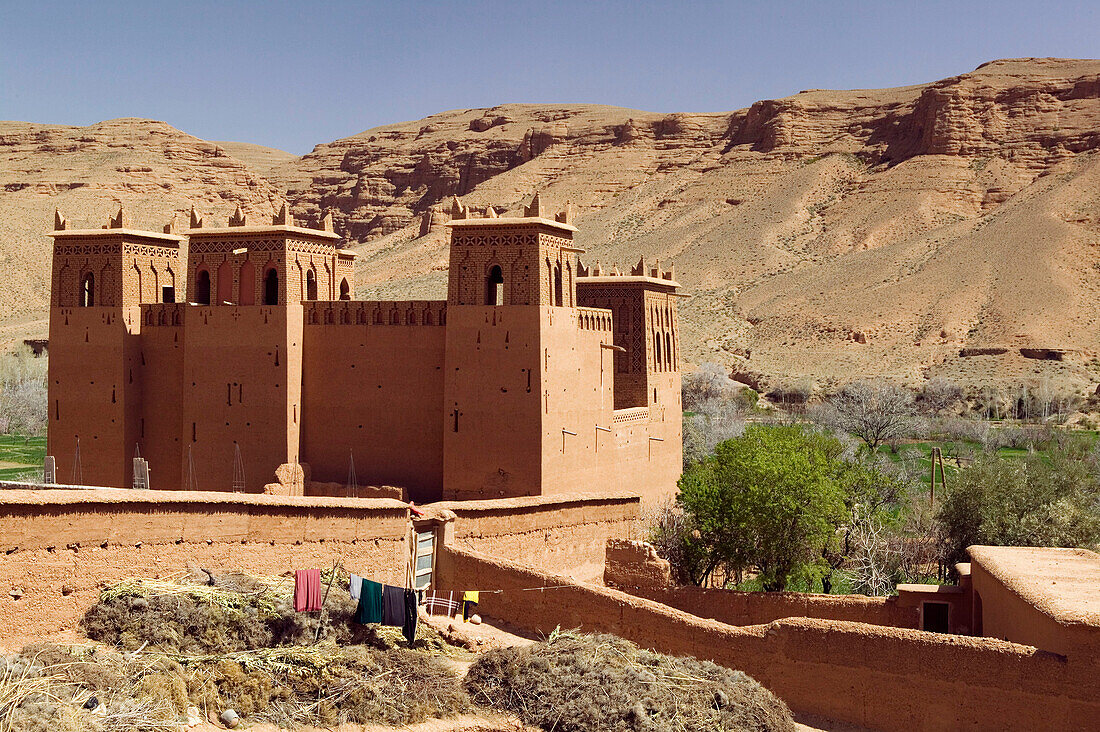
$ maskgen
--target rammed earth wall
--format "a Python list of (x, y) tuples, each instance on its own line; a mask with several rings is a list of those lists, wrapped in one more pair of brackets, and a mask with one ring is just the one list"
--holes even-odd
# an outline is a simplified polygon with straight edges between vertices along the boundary
[(826, 595), (788, 592), (780, 593), (742, 592), (730, 590), (689, 587), (654, 588), (648, 587), (620, 587), (625, 591), (704, 618), (708, 618), (732, 625), (751, 625), (771, 622), (778, 619), (798, 617), (848, 621), (893, 627), (915, 629), (919, 627), (919, 611), (918, 607), (899, 605), (897, 596), (879, 598), (860, 595)]
[[(614, 633), (661, 652), (705, 658), (749, 673), (799, 711), (876, 729), (973, 730), (1027, 729), (1032, 730), (1086, 729), (1100, 717), (1100, 700), (1096, 693), (1096, 670), (1091, 661), (1070, 662), (1066, 658), (1031, 647), (993, 639), (958, 636), (842, 621), (795, 618), (741, 628), (698, 617), (656, 602), (599, 586), (578, 584), (570, 580), (453, 545), (442, 550), (437, 573), (442, 583), (504, 591), (481, 594), (481, 612), (529, 630), (548, 633), (557, 627)], [(550, 585), (560, 589), (524, 591)]]
[(602, 582), (607, 541), (611, 539), (633, 539), (639, 531), (640, 499), (636, 496), (577, 495), (570, 495), (436, 503), (431, 506), (432, 511), (449, 510), (455, 513), (454, 540), (457, 545), (552, 572), (564, 574), (581, 581)]
[(408, 508), (398, 501), (383, 499), (300, 498), (221, 493), (103, 490), (0, 491), (0, 623), (0, 647), (14, 649), (39, 638), (76, 638), (79, 620), (105, 587), (127, 577), (170, 577), (197, 565), (213, 572), (242, 572), (261, 575), (281, 575), (299, 568), (331, 566), (336, 559), (383, 582), (404, 583), (408, 550)]

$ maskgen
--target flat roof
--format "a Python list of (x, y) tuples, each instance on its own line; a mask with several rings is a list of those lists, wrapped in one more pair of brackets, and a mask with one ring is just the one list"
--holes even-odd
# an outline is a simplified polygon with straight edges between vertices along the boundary
[(1060, 621), (1100, 626), (1100, 555), (1086, 549), (1070, 548), (972, 546), (967, 549), (975, 565), (979, 565), (1004, 585), (1041, 611)]
[(540, 217), (500, 217), (497, 218), (457, 219), (446, 223), (445, 226), (456, 227), (510, 226), (520, 224), (538, 224), (571, 232), (579, 232), (576, 226)]
[(97, 229), (70, 229), (50, 231), (47, 235), (55, 238), (100, 236), (126, 236), (147, 238), (178, 243), (183, 241), (185, 237), (180, 235), (126, 228), (101, 228)]
[(259, 234), (276, 232), (318, 237), (333, 240), (342, 239), (339, 235), (333, 232), (297, 226), (270, 224), (272, 225), (260, 225), (192, 228), (186, 231), (187, 236), (192, 237), (208, 235), (233, 236), (244, 234)]
[(679, 288), (680, 284), (673, 280), (658, 278), (647, 276), (625, 275), (602, 275), (600, 276), (581, 276), (577, 277), (577, 284), (643, 284), (658, 285), (675, 288)]

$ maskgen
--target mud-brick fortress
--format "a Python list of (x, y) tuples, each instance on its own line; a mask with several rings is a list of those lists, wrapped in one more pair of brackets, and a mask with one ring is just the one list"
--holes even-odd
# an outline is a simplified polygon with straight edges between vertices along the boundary
[(108, 486), (133, 486), (135, 455), (147, 460), (150, 488), (311, 494), (311, 485), (397, 486), (413, 501), (548, 495), (590, 490), (631, 492), (649, 498), (674, 491), (682, 460), (677, 285), (671, 272), (640, 264), (627, 275), (588, 271), (579, 263), (570, 210), (545, 217), (537, 196), (520, 217), (474, 216), (456, 200), (451, 206), (449, 283), (446, 300), (364, 301), (350, 299), (355, 289), (354, 253), (343, 249), (328, 216), (318, 229), (297, 226), (284, 205), (271, 224), (253, 225), (237, 210), (226, 227), (209, 228), (195, 212), (184, 235), (134, 230), (121, 209), (103, 229), (72, 229), (59, 213), (55, 219), (50, 336), (48, 453), (56, 459), (56, 481)]

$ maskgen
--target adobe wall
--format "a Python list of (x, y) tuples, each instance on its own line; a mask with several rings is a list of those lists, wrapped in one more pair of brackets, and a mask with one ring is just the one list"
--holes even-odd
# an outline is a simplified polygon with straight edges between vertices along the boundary
[(604, 580), (608, 586), (679, 609), (697, 616), (739, 626), (766, 623), (782, 618), (801, 617), (849, 621), (915, 629), (919, 627), (920, 607), (911, 603), (900, 602), (898, 597), (869, 597), (861, 595), (833, 595), (791, 592), (746, 592), (733, 590), (673, 585), (668, 562), (657, 555), (653, 546), (644, 542), (611, 540), (607, 544)]
[(602, 582), (605, 548), (609, 539), (634, 539), (639, 531), (639, 499), (635, 496), (626, 496), (573, 494), (567, 495), (473, 501), (441, 502), (426, 508), (430, 516), (446, 510), (454, 513), (454, 540), (457, 545), (552, 572), (568, 575), (579, 581)]
[(542, 307), (453, 305), (449, 308), (446, 335), (445, 389), (443, 399), (444, 499), (491, 499), (539, 494), (542, 483), (541, 434), (545, 404), (539, 378), (544, 357), (539, 332)]
[[(174, 409), (181, 411), (180, 464), (186, 459), (188, 445), (192, 447), (198, 490), (232, 490), (234, 482), (235, 445), (239, 446), (246, 492), (261, 494), (281, 464), (298, 462), (301, 415), (302, 331), (302, 307), (294, 304), (283, 306), (202, 306), (183, 309), (183, 397)], [(158, 484), (158, 466), (150, 462), (151, 484), (154, 488), (187, 487)], [(146, 412), (146, 422), (165, 415)]]
[(704, 618), (709, 618), (733, 625), (752, 625), (772, 622), (779, 619), (800, 617), (857, 622), (891, 627), (917, 629), (919, 625), (919, 608), (900, 606), (896, 597), (877, 598), (860, 595), (828, 595), (788, 592), (775, 593), (751, 592), (694, 587), (640, 588), (618, 587), (626, 592), (664, 604)]
[(980, 613), (982, 634), (987, 637), (1002, 638), (1029, 644), (1071, 657), (1092, 660), (1100, 679), (1100, 636), (1095, 625), (1079, 622), (1064, 622), (1042, 611), (993, 575), (977, 561), (970, 563), (975, 617)]
[(294, 498), (222, 493), (71, 490), (34, 491), (8, 489), (0, 493), (0, 605), (0, 647), (15, 649), (38, 638), (75, 638), (80, 618), (105, 587), (125, 578), (177, 576), (194, 564), (210, 570), (279, 576), (304, 567), (330, 567), (337, 558), (381, 581), (403, 585), (407, 558), (407, 506), (392, 500)]
[[(58, 478), (65, 481), (124, 486), (132, 481), (132, 457), (137, 443), (140, 412), (140, 350), (139, 346), (140, 314), (138, 307), (57, 307), (51, 309), (50, 326), (51, 357), (48, 384), (47, 452), (55, 457)], [(80, 475), (74, 475), (78, 439), (80, 447)]]
[[(661, 652), (705, 658), (749, 674), (782, 697), (794, 710), (876, 729), (997, 730), (1010, 726), (1023, 729), (1058, 730), (1091, 727), (1100, 711), (1093, 674), (1062, 657), (1029, 647), (992, 639), (965, 637), (839, 621), (799, 618), (741, 628), (701, 618), (667, 606), (604, 587), (575, 584), (567, 579), (453, 545), (442, 550), (437, 568), (438, 583), (481, 588), (481, 612), (532, 631), (548, 633), (557, 627), (614, 633)], [(561, 589), (522, 591), (557, 584)]]
[(309, 464), (314, 481), (346, 483), (349, 476), (349, 459), (354, 456), (357, 483), (406, 487), (410, 499), (420, 503), (441, 498), (443, 478), (445, 303), (441, 301), (382, 303), (340, 301), (329, 303), (310, 303), (305, 306), (303, 373), (302, 461)]

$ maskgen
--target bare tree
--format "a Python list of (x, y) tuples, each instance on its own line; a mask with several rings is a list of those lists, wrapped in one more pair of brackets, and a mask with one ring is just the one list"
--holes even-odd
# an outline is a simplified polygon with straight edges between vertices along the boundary
[(46, 369), (47, 358), (34, 357), (28, 350), (0, 356), (0, 431), (20, 434), (28, 438), (42, 433), (46, 429), (48, 415), (47, 402)]
[(731, 379), (726, 369), (717, 363), (707, 363), (702, 365), (695, 371), (684, 375), (682, 379), (682, 404), (684, 409), (690, 411), (697, 411), (697, 407), (706, 402), (722, 399), (730, 399), (735, 395), (739, 385)]
[(952, 381), (939, 377), (928, 380), (922, 389), (918, 398), (918, 405), (924, 412), (934, 415), (951, 406), (963, 398), (963, 390)]
[(883, 596), (891, 593), (895, 587), (895, 580), (900, 562), (900, 552), (886, 525), (876, 514), (856, 509), (853, 514), (853, 522), (849, 530), (850, 553), (847, 558), (847, 567), (845, 571), (855, 592), (871, 596)]
[(884, 382), (857, 381), (845, 386), (830, 400), (826, 418), (836, 428), (856, 435), (873, 451), (888, 440), (895, 440), (908, 434), (913, 424), (913, 397), (908, 391)]

